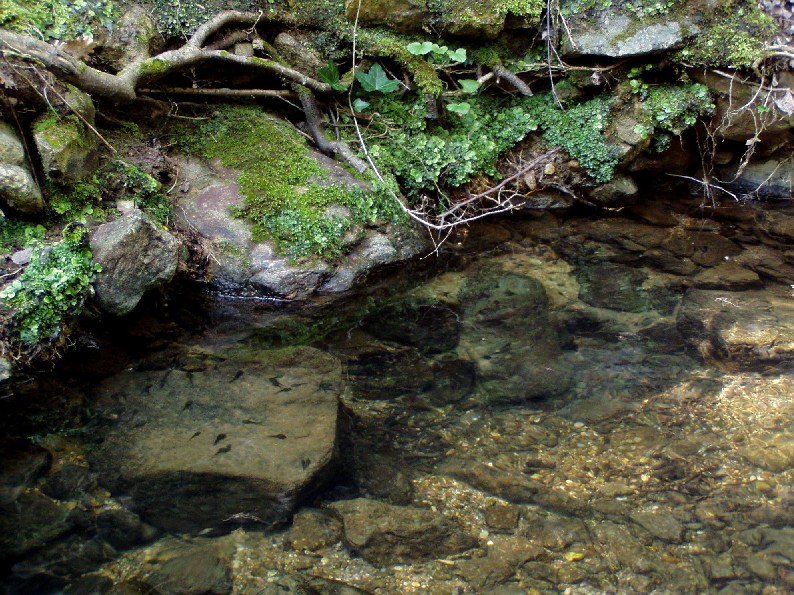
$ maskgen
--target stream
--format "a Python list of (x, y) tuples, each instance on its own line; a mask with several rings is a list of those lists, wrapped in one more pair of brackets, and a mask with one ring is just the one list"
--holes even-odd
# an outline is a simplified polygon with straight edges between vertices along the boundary
[(438, 252), (375, 283), (353, 299), (299, 309), (276, 301), (230, 299), (189, 290), (151, 298), (126, 321), (88, 323), (73, 347), (56, 365), (3, 390), (0, 490), (0, 579), (4, 593), (223, 594), (490, 593), (662, 593), (781, 594), (794, 589), (794, 209), (784, 204), (702, 204), (700, 199), (675, 194), (604, 214), (528, 212), (466, 228), (447, 241)]

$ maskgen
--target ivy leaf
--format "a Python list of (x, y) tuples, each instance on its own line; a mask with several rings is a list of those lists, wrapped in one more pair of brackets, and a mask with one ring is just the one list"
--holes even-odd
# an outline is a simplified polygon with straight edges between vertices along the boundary
[(478, 81), (473, 79), (459, 79), (458, 82), (464, 92), (468, 94), (472, 94), (476, 93), (480, 85)]
[(467, 53), (465, 48), (459, 48), (454, 51), (447, 51), (447, 54), (450, 60), (454, 62), (465, 62), (467, 58)]
[(433, 50), (433, 43), (428, 41), (423, 42), (414, 42), (407, 45), (406, 47), (409, 52), (414, 55), (425, 55), (429, 53)]
[(460, 115), (463, 116), (469, 113), (471, 106), (468, 102), (460, 102), (458, 103), (450, 103), (445, 106), (447, 110)]
[(376, 62), (370, 69), (368, 73), (360, 72), (356, 72), (356, 78), (361, 84), (364, 90), (368, 92), (380, 92), (386, 94), (390, 93), (396, 90), (399, 84), (398, 79), (390, 79), (381, 66)]
[(353, 102), (353, 107), (356, 112), (364, 112), (370, 105), (370, 103), (360, 98), (356, 98)]
[(337, 64), (330, 60), (325, 67), (318, 69), (317, 74), (319, 79), (329, 85), (333, 90), (340, 91), (346, 90), (346, 88), (340, 81), (340, 75)]

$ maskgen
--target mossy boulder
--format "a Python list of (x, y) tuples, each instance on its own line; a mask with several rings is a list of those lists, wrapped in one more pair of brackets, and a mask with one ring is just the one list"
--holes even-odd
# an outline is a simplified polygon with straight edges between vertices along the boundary
[(420, 31), (425, 23), (429, 21), (431, 14), (424, 0), (347, 0), (345, 4), (345, 13), (348, 20), (352, 22), (357, 21), (363, 25), (385, 25), (403, 32), (409, 32)]
[(53, 180), (65, 183), (77, 182), (90, 176), (95, 172), (99, 164), (99, 144), (95, 135), (86, 128), (82, 121), (73, 115), (62, 119), (52, 114), (38, 120), (34, 127), (34, 138), (44, 171)]

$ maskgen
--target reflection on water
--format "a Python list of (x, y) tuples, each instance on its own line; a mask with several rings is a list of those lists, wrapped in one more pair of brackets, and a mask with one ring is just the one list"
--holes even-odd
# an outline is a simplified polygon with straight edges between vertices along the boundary
[(740, 207), (704, 210), (682, 203), (646, 205), (608, 219), (528, 216), (474, 228), (463, 248), (437, 261), (438, 269), (406, 278), (366, 297), (297, 317), (276, 306), (224, 302), (139, 315), (129, 326), (93, 336), (98, 346), (17, 388), (15, 397), (4, 400), (3, 470), (0, 474), (0, 550), (7, 593), (79, 593), (784, 593), (794, 589), (794, 415), (790, 364), (794, 360), (793, 213)]

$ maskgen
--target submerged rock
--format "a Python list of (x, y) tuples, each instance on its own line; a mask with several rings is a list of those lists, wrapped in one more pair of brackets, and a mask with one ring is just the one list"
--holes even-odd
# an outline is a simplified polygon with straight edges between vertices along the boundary
[(375, 565), (388, 565), (417, 562), (460, 552), (477, 544), (474, 538), (440, 514), (431, 510), (405, 506), (395, 506), (373, 500), (360, 498), (332, 503), (329, 509), (343, 521), (346, 543), (365, 559)]
[(128, 371), (105, 381), (98, 389), (95, 407), (100, 416), (115, 423), (105, 429), (104, 438), (91, 455), (101, 479), (118, 496), (130, 496), (134, 508), (145, 520), (165, 530), (191, 531), (249, 522), (269, 524), (285, 520), (293, 507), (325, 482), (335, 462), (338, 397), (341, 387), (341, 366), (332, 356), (308, 347), (268, 352), (253, 359), (219, 361), (200, 372), (178, 370)]
[(98, 304), (107, 313), (118, 316), (126, 315), (136, 306), (145, 292), (170, 281), (176, 270), (178, 259), (178, 244), (170, 234), (139, 210), (134, 210), (119, 219), (101, 226), (90, 236), (94, 260), (103, 268), (97, 275), (94, 285)]
[(677, 320), (679, 330), (691, 346), (696, 348), (704, 357), (720, 362), (724, 365), (744, 369), (761, 369), (771, 365), (788, 367), (794, 364), (794, 303), (790, 290), (770, 288), (764, 291), (733, 292), (710, 290), (691, 290), (685, 295)]
[(511, 403), (559, 395), (569, 387), (571, 376), (570, 370), (561, 356), (561, 341), (549, 318), (548, 301), (543, 284), (531, 277), (496, 270), (483, 272), (469, 280), (461, 292), (461, 301), (465, 323), (461, 336), (460, 350), (476, 364), (480, 385), (491, 402)]

